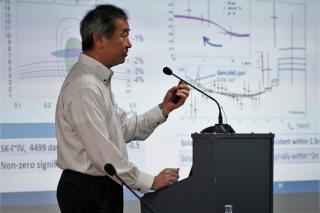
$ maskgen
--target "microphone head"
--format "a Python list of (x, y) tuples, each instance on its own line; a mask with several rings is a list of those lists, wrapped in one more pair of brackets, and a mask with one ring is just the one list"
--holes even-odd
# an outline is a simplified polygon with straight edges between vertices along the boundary
[(116, 170), (112, 164), (108, 163), (104, 166), (104, 169), (107, 173), (108, 174), (111, 176), (114, 176), (116, 174)]
[(172, 75), (172, 73), (173, 73), (171, 69), (167, 67), (164, 67), (163, 69), (163, 73), (165, 73), (167, 75)]

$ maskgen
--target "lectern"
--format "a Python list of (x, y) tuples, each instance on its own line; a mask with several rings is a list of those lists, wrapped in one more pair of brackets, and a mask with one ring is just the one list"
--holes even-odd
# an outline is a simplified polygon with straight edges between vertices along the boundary
[[(200, 134), (196, 133), (192, 134), (193, 144), (193, 162), (192, 171), (189, 177), (161, 190), (145, 194), (142, 199), (150, 205), (156, 213), (273, 213), (273, 146), (274, 134), (205, 134)], [(141, 205), (142, 213), (150, 213), (150, 210)]]

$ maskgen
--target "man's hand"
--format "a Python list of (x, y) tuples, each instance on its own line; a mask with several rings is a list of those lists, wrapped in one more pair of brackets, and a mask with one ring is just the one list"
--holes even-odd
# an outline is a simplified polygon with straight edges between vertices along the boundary
[[(164, 98), (162, 105), (163, 109), (162, 110), (164, 115), (167, 116), (173, 110), (177, 108), (178, 108), (184, 104), (186, 100), (189, 95), (190, 87), (186, 84), (183, 82), (176, 86), (175, 86), (168, 90), (168, 91), (165, 97)], [(173, 103), (172, 98), (175, 94), (176, 95), (180, 97), (180, 98), (177, 104)]]
[(154, 181), (151, 188), (153, 190), (157, 190), (165, 187), (174, 183), (178, 181), (179, 177), (179, 169), (169, 168), (167, 168), (162, 171), (156, 176), (155, 175)]

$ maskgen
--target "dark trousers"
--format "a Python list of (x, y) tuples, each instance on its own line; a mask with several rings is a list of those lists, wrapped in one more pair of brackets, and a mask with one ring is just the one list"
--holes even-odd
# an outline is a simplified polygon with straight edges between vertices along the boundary
[(57, 198), (61, 213), (123, 213), (123, 187), (108, 177), (92, 176), (69, 170), (64, 170), (61, 176), (57, 189)]

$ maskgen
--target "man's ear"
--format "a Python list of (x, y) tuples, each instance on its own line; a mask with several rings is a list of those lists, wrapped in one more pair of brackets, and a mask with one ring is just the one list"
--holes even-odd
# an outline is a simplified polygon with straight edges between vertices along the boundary
[(103, 46), (103, 40), (104, 36), (100, 33), (96, 32), (94, 32), (92, 36), (93, 36), (93, 38), (94, 46), (99, 49), (101, 49)]

